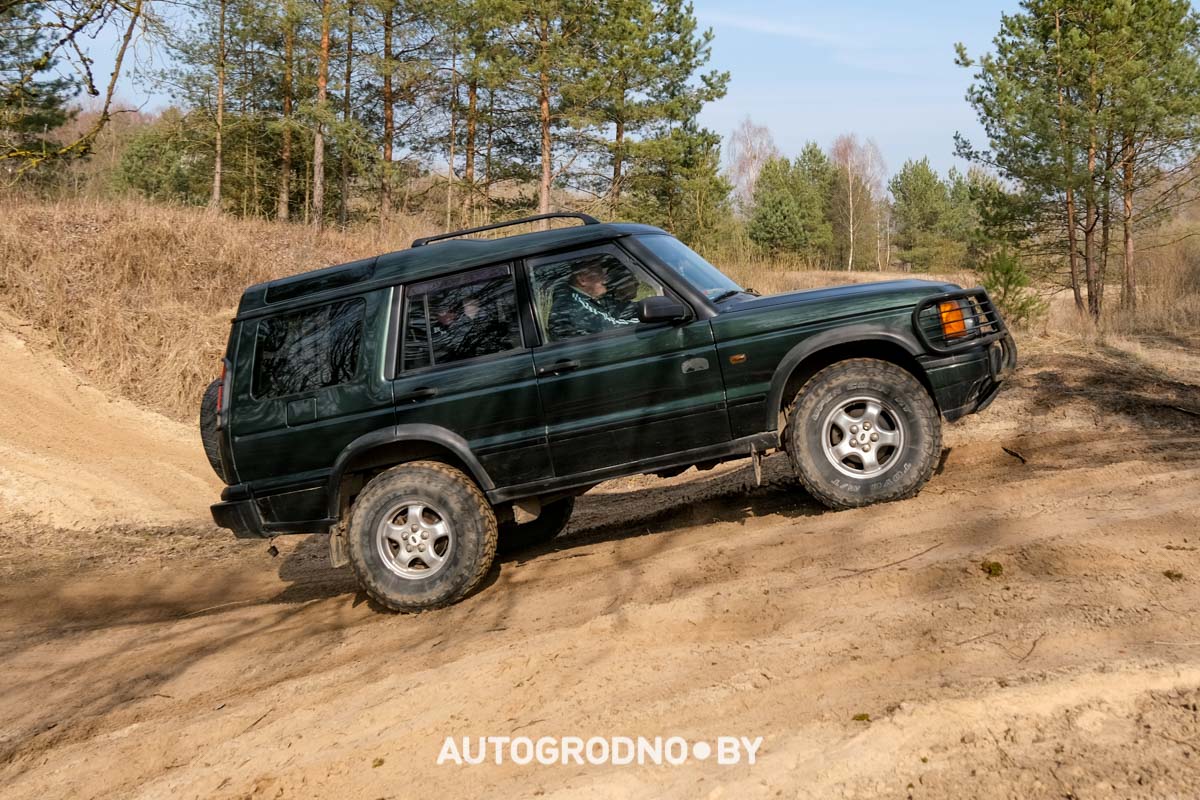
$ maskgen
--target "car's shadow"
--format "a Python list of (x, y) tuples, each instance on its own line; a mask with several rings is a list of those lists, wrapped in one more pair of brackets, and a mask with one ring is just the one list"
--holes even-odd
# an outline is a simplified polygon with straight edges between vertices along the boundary
[[(475, 592), (483, 591), (497, 580), (500, 570), (508, 563), (524, 564), (554, 554), (602, 543), (662, 534), (703, 525), (744, 520), (765, 515), (808, 516), (821, 513), (823, 509), (799, 485), (784, 454), (765, 459), (762, 465), (762, 482), (759, 486), (750, 460), (721, 467), (712, 474), (691, 472), (673, 479), (631, 478), (609, 484), (579, 498), (570, 524), (560, 536), (547, 544), (497, 556), (495, 568)], [(327, 535), (315, 534), (307, 537), (285, 555), (279, 569), (279, 577), (289, 584), (272, 602), (292, 603), (352, 594), (356, 595), (355, 603), (375, 605), (361, 592), (349, 567), (329, 569)]]
[(571, 521), (566, 530), (551, 543), (497, 558), (502, 563), (532, 561), (545, 554), (635, 537), (661, 534), (711, 524), (737, 522), (765, 515), (796, 517), (818, 514), (824, 510), (806, 492), (795, 477), (785, 454), (763, 460), (761, 486), (749, 461), (727, 466), (714, 474), (691, 472), (670, 481), (658, 481), (646, 477), (627, 479), (632, 484), (626, 489), (615, 483), (579, 498)]

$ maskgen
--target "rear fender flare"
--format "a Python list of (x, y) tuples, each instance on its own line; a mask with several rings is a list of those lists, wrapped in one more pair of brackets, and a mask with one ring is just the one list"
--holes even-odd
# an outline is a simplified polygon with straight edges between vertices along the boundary
[(357, 458), (379, 448), (402, 443), (433, 445), (448, 451), (461, 461), (470, 475), (485, 492), (495, 489), (495, 484), (471, 450), (467, 441), (460, 435), (440, 426), (428, 424), (403, 424), (375, 431), (359, 437), (346, 446), (337, 458), (328, 480), (329, 517), (336, 520), (340, 515), (342, 481), (350, 464)]

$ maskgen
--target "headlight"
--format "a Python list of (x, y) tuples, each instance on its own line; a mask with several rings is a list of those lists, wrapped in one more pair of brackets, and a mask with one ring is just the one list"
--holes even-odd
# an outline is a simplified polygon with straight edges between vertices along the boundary
[(969, 297), (960, 299), (959, 303), (964, 315), (964, 322), (968, 335), (974, 335), (979, 324), (980, 316), (980, 309), (973, 298)]

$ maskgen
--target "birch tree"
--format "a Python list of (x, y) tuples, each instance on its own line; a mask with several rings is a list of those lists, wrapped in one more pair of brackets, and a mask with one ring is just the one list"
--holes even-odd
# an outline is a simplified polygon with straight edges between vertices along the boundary
[(743, 216), (749, 216), (755, 204), (754, 200), (757, 181), (762, 170), (768, 161), (779, 157), (780, 153), (768, 127), (754, 123), (747, 115), (730, 135), (726, 149), (726, 174), (733, 188), (733, 195), (736, 207)]
[(881, 188), (885, 167), (879, 148), (872, 140), (860, 141), (856, 134), (844, 134), (836, 138), (829, 153), (837, 174), (832, 204), (835, 232), (844, 255), (846, 270), (853, 271), (856, 251), (863, 250), (863, 235), (872, 233), (875, 199), (882, 195)]

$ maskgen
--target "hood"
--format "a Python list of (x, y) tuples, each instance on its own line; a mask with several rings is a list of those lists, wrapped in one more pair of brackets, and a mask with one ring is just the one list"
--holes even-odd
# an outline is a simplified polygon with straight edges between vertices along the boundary
[(962, 288), (954, 284), (920, 279), (903, 279), (859, 284), (851, 284), (819, 289), (797, 291), (761, 297), (740, 296), (720, 304), (721, 314), (738, 313), (783, 306), (789, 306), (833, 303), (839, 306), (846, 304), (857, 307), (862, 312), (914, 305), (917, 300), (931, 294), (956, 290)]
[(726, 342), (779, 330), (792, 329), (798, 326), (825, 326), (851, 322), (859, 318), (897, 315), (903, 318), (924, 297), (958, 289), (956, 285), (940, 282), (913, 279), (849, 285), (745, 299), (747, 294), (719, 304), (717, 315), (710, 320), (717, 340)]

